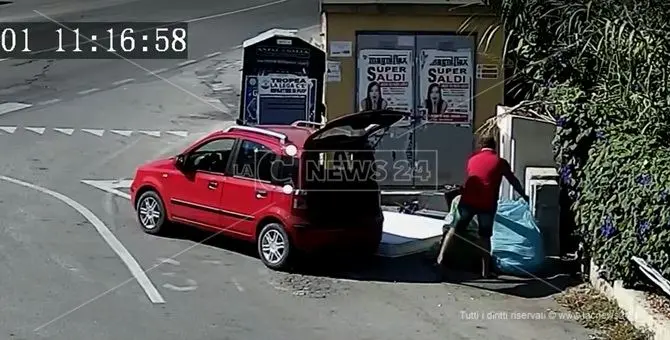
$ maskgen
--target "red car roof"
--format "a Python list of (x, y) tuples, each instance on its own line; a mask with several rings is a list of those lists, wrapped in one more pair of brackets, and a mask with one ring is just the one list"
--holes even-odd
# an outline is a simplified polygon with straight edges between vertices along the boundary
[(287, 136), (290, 143), (301, 149), (303, 148), (305, 142), (309, 136), (313, 134), (317, 130), (312, 128), (306, 127), (301, 127), (281, 125), (260, 125), (256, 127), (267, 129), (279, 133), (283, 134)]

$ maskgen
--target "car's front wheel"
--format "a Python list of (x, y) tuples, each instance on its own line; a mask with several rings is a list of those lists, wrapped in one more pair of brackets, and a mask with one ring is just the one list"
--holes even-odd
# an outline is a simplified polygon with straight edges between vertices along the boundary
[(169, 222), (166, 217), (166, 212), (163, 201), (157, 193), (150, 190), (142, 194), (137, 201), (136, 209), (138, 220), (143, 231), (149, 234), (154, 234), (154, 235), (162, 233), (167, 229), (167, 225)]
[(262, 229), (258, 236), (257, 243), (258, 253), (261, 260), (267, 267), (276, 270), (285, 270), (289, 267), (292, 253), (290, 240), (283, 226), (279, 223), (267, 223)]

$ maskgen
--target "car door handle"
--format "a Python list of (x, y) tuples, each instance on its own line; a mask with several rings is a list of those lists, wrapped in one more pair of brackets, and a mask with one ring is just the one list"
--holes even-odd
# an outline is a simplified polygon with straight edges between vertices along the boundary
[(208, 188), (214, 190), (212, 189), (216, 189), (218, 187), (218, 183), (214, 181), (210, 181), (208, 185)]
[(263, 190), (257, 190), (256, 193), (256, 198), (259, 199), (267, 197), (267, 191)]

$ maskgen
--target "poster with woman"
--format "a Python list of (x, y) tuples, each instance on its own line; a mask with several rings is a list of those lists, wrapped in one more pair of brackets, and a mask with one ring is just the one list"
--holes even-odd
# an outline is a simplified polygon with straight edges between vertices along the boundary
[(473, 76), (472, 52), (464, 51), (422, 50), (420, 58), (420, 78), (421, 110), (428, 122), (459, 124), (472, 124)]
[(385, 50), (369, 49), (371, 50), (360, 50), (358, 64), (358, 110), (363, 111), (382, 109), (389, 109), (410, 112), (413, 106), (412, 88), (412, 50)]

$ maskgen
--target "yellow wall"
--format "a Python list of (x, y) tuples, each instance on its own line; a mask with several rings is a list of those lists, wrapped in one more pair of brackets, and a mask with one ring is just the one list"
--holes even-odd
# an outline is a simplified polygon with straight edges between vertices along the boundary
[(368, 10), (358, 10), (350, 8), (343, 10), (326, 9), (322, 19), (322, 27), (326, 28), (325, 37), (327, 50), (331, 41), (353, 41), (353, 57), (333, 58), (328, 59), (341, 62), (341, 82), (326, 82), (326, 93), (325, 98), (329, 119), (357, 111), (354, 106), (356, 94), (356, 31), (431, 31), (453, 33), (459, 32), (459, 28), (467, 21), (467, 27), (464, 31), (476, 33), (479, 47), (476, 59), (476, 64), (497, 64), (499, 68), (499, 79), (475, 79), (474, 128), (478, 128), (487, 119), (495, 114), (496, 104), (502, 104), (504, 75), (501, 60), (502, 48), (504, 39), (502, 29), (498, 30), (486, 49), (487, 41), (481, 41), (487, 29), (496, 24), (496, 18), (486, 13), (476, 16), (472, 12), (456, 14), (452, 11), (433, 11), (424, 8), (424, 13), (415, 14), (411, 16), (403, 13), (417, 13), (413, 8), (407, 7), (381, 13), (378, 9)]

